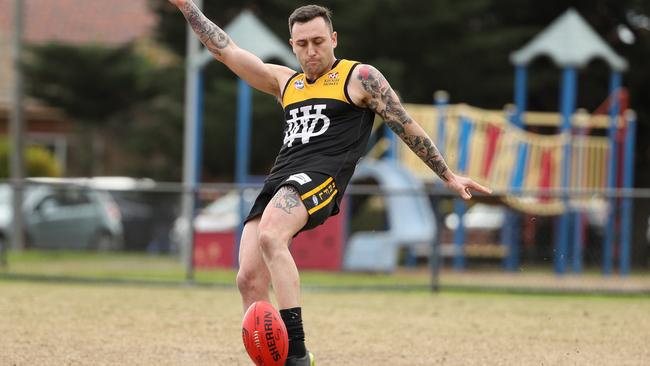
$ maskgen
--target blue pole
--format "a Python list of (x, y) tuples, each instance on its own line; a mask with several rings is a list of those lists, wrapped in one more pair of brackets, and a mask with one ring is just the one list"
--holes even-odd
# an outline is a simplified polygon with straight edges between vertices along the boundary
[[(556, 274), (565, 274), (566, 272), (568, 257), (568, 239), (572, 215), (571, 213), (565, 210), (561, 215), (556, 222), (556, 243), (561, 244), (556, 247), (554, 258), (554, 266)], [(565, 245), (565, 247), (561, 247), (561, 245)]]
[[(584, 225), (584, 213), (580, 210), (579, 210), (573, 214), (573, 243), (571, 255), (572, 261), (572, 268), (574, 273), (581, 273), (583, 267)], [(585, 186), (584, 177), (585, 157), (585, 150), (582, 143), (577, 146), (579, 147), (576, 158), (577, 166), (573, 169), (576, 175), (576, 188), (582, 190)], [(580, 126), (577, 127), (577, 134), (581, 142), (585, 139), (588, 133), (584, 124), (587, 120), (586, 113), (580, 113)]]
[[(242, 79), (238, 79), (237, 121), (236, 132), (235, 180), (235, 182), (240, 186), (248, 181), (248, 177), (250, 142), (252, 119), (252, 95), (250, 86)], [(239, 243), (243, 229), (243, 222), (247, 214), (245, 208), (243, 190), (240, 193), (240, 203), (239, 207), (240, 215), (240, 224), (235, 243), (236, 250), (234, 254), (235, 256), (233, 263), (238, 264)]]
[(461, 174), (466, 174), (470, 156), (471, 150), (471, 138), (473, 133), (474, 125), (467, 117), (460, 117), (460, 123), (461, 123), (459, 135), (459, 150), (458, 169)]
[[(616, 140), (618, 115), (620, 111), (618, 93), (622, 83), (622, 78), (620, 72), (611, 72), (609, 92), (611, 102), (609, 108), (610, 123), (608, 135), (610, 145), (609, 158), (609, 163), (607, 179), (607, 188), (613, 190), (616, 186), (617, 160), (617, 152), (618, 148)], [(614, 245), (616, 234), (615, 228), (616, 224), (616, 198), (611, 196), (608, 199), (608, 208), (609, 212), (607, 225), (605, 227), (605, 235), (603, 249), (603, 273), (607, 275), (611, 274), (613, 270), (613, 257)]]
[[(434, 104), (438, 110), (438, 122), (436, 140), (436, 145), (442, 156), (445, 156), (445, 150), (447, 111), (449, 100), (448, 92), (441, 90), (434, 93)], [(440, 247), (441, 241), (441, 237), (440, 230), (437, 230), (433, 245), (430, 266), (432, 274), (432, 288), (437, 291), (438, 285), (438, 274), (441, 263)], [(440, 202), (438, 200), (435, 206), (436, 212), (439, 212)], [(436, 180), (434, 185), (443, 185), (443, 180)], [(437, 217), (438, 225), (442, 221)]]
[(522, 192), (524, 177), (525, 179), (526, 165), (528, 155), (529, 146), (526, 142), (521, 142), (518, 147), (517, 158), (516, 162), (515, 171), (511, 183), (511, 189), (513, 193), (518, 194)]
[(524, 125), (522, 116), (525, 111), (527, 107), (527, 68), (522, 65), (517, 65), (515, 68), (515, 93), (514, 98), (516, 109), (512, 121), (514, 125), (523, 128)]
[[(505, 260), (505, 266), (508, 271), (516, 271), (519, 261), (519, 237), (517, 228), (520, 224), (520, 218), (518, 213), (508, 210), (506, 216), (506, 221), (502, 235), (508, 248), (508, 254)], [(511, 119), (511, 123), (520, 128), (524, 128), (523, 114), (526, 110), (527, 106), (527, 69), (525, 65), (515, 65), (515, 76), (514, 95), (515, 109)], [(518, 152), (517, 167), (511, 183), (511, 187), (516, 192), (520, 192), (522, 187), (524, 175), (526, 157), (528, 152), (527, 145), (520, 143)]]
[(569, 223), (570, 219), (568, 190), (570, 181), (571, 157), (571, 119), (575, 110), (576, 96), (576, 84), (577, 74), (575, 68), (567, 67), (563, 71), (560, 106), (562, 118), (562, 123), (561, 127), (562, 133), (568, 135), (569, 140), (564, 146), (563, 167), (562, 171), (561, 184), (563, 191), (562, 197), (565, 209), (561, 217), (560, 230), (556, 244), (555, 261), (555, 265), (556, 273), (563, 274), (566, 272), (566, 267), (568, 252), (570, 224)]
[(238, 88), (236, 142), (236, 160), (235, 179), (236, 183), (241, 184), (246, 182), (248, 175), (250, 143), (252, 107), (252, 96), (250, 86), (240, 78), (238, 81)]
[(454, 249), (453, 268), (458, 271), (464, 270), (465, 266), (464, 246), (465, 238), (465, 231), (463, 222), (464, 220), (464, 215), (467, 209), (467, 203), (461, 199), (454, 199), (454, 209), (459, 221), (458, 226), (454, 234)]
[[(465, 240), (465, 228), (463, 224), (463, 218), (468, 206), (461, 198), (455, 198), (454, 203), (455, 211), (459, 219), (459, 224), (454, 235), (455, 243), (454, 270), (462, 270), (465, 266), (464, 248)], [(467, 167), (469, 161), (470, 147), (470, 141), (473, 130), (473, 123), (466, 117), (460, 117), (459, 150), (459, 156), (458, 169), (459, 173), (466, 173)]]
[[(633, 229), (632, 225), (633, 205), (633, 199), (630, 197), (624, 197), (622, 205), (621, 238), (620, 271), (621, 275), (629, 275), (630, 269), (631, 235)], [(626, 112), (627, 127), (624, 151), (624, 166), (623, 187), (630, 190), (634, 184), (634, 171), (636, 127), (636, 117), (634, 112), (630, 111)]]
[[(520, 237), (519, 232), (521, 221), (520, 214), (512, 210), (508, 209), (506, 213), (506, 221), (502, 233), (502, 238), (508, 249), (508, 254), (504, 259), (504, 265), (507, 270), (511, 271), (515, 271), (519, 264), (519, 241)], [(523, 186), (523, 182), (525, 177), (527, 157), (528, 157), (529, 145), (521, 141), (518, 147), (517, 157), (516, 161), (515, 172), (510, 183), (510, 189), (513, 194), (521, 194)]]

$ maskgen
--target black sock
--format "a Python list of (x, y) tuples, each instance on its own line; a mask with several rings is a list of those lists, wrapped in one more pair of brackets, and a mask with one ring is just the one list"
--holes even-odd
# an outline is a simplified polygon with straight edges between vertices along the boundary
[(300, 306), (295, 308), (287, 309), (281, 309), (280, 312), (281, 317), (285, 324), (288, 333), (289, 345), (288, 357), (295, 357), (300, 358), (306, 356), (305, 337), (303, 327)]

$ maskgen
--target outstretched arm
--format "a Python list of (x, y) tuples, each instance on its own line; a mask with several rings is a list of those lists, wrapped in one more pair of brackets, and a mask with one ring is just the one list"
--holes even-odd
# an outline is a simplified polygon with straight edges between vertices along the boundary
[(369, 108), (382, 117), (387, 125), (396, 133), (423, 162), (433, 170), (448, 187), (460, 194), (463, 199), (471, 199), (470, 189), (488, 194), (492, 191), (468, 178), (454, 174), (449, 168), (436, 146), (420, 125), (413, 120), (404, 109), (398, 97), (382, 74), (376, 69), (369, 65), (361, 65), (354, 70), (353, 81), (350, 85), (355, 96), (360, 100), (362, 105)]
[(223, 63), (242, 79), (255, 88), (279, 98), (284, 85), (294, 71), (286, 67), (282, 66), (263, 63), (258, 57), (247, 51), (238, 47), (224, 31), (207, 18), (191, 0), (168, 0), (180, 10), (199, 39), (217, 60)]

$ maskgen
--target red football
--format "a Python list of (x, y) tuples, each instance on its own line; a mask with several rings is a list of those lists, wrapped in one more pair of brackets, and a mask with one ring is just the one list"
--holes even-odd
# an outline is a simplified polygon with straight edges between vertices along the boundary
[(277, 310), (270, 303), (263, 301), (259, 301), (252, 304), (246, 312), (244, 316), (242, 327), (242, 334), (243, 342), (249, 356), (257, 366), (284, 366), (288, 352), (288, 337), (286, 327)]

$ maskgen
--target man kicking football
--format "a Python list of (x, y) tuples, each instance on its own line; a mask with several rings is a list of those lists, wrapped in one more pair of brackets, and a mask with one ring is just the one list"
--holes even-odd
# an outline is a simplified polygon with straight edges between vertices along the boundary
[(408, 115), (394, 91), (381, 73), (373, 66), (334, 57), (334, 50), (337, 45), (337, 33), (333, 29), (330, 10), (313, 4), (298, 8), (289, 17), (290, 44), (302, 69), (299, 73), (287, 67), (265, 63), (249, 52), (238, 47), (223, 30), (207, 19), (191, 0), (169, 0), (181, 11), (200, 40), (217, 59), (253, 87), (274, 96), (283, 107), (286, 121), (283, 145), (271, 171), (245, 222), (240, 245), (237, 283), (245, 310), (256, 301), (269, 301), (269, 288), (272, 284), (281, 316), (286, 325), (289, 339), (289, 353), (285, 366), (314, 366), (313, 356), (306, 348), (301, 314), (299, 273), (289, 250), (292, 238), (301, 231), (312, 229), (339, 212), (340, 202), (358, 161), (365, 152), (375, 113), (379, 114), (385, 122), (445, 183), (447, 187), (466, 199), (471, 199), (470, 189), (489, 194), (490, 190), (468, 178), (456, 175), (450, 170), (433, 142), (419, 125)]

